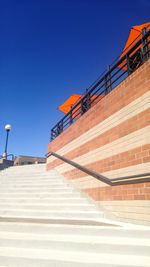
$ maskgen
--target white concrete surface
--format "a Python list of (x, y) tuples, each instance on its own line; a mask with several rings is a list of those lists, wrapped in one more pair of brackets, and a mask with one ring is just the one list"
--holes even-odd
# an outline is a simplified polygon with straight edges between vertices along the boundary
[(102, 211), (97, 210), (93, 203), (87, 199), (70, 184), (60, 175), (55, 171), (46, 172), (44, 163), (41, 165), (37, 165), (17, 167), (12, 167), (0, 173), (0, 267), (98, 267), (134, 267), (146, 267), (150, 266), (150, 228), (136, 225), (112, 221), (105, 219)]

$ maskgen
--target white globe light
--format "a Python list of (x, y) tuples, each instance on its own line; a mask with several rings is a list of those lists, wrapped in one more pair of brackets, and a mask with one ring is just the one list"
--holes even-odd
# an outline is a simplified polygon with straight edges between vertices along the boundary
[(6, 124), (8, 125), (5, 125), (5, 129), (6, 131), (10, 131), (12, 127), (10, 124)]

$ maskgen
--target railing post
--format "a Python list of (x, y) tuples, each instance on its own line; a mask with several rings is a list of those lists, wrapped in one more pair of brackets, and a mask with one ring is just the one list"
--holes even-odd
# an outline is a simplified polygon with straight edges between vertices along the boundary
[(86, 96), (87, 94), (86, 102), (87, 110), (90, 109), (91, 105), (91, 100), (90, 93), (88, 89), (86, 89)]
[(148, 46), (148, 38), (145, 39), (144, 37), (147, 32), (146, 28), (143, 28), (142, 31), (142, 59), (143, 63), (145, 61), (149, 58), (149, 56), (148, 49), (149, 51)]
[(84, 97), (84, 101), (82, 98), (81, 103), (81, 115), (85, 113), (86, 111), (90, 109), (91, 105), (91, 101), (90, 92), (89, 93), (88, 89), (86, 89), (86, 93)]
[(110, 92), (112, 89), (111, 77), (110, 66), (109, 64), (107, 67), (107, 73), (105, 79), (106, 93), (106, 94)]
[(86, 111), (85, 103), (85, 99), (84, 98), (84, 102), (82, 98), (81, 103), (81, 115), (83, 115)]
[(127, 69), (128, 77), (132, 72), (130, 64), (130, 58), (127, 52), (126, 57)]
[(62, 120), (58, 123), (57, 130), (58, 135), (62, 133), (63, 131), (63, 120)]
[(81, 101), (81, 114), (82, 116), (85, 111), (84, 108), (84, 104), (82, 99)]
[(51, 131), (51, 141), (53, 141), (53, 128)]
[(72, 107), (71, 105), (70, 112), (70, 126), (73, 122), (73, 117), (72, 114), (73, 116), (72, 111)]

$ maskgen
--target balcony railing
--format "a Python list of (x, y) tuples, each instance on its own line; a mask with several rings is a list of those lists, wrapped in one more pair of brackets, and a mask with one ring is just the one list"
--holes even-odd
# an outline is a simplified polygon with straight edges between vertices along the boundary
[(127, 77), (131, 74), (138, 68), (146, 61), (150, 58), (150, 26), (143, 29), (142, 33), (135, 39), (131, 46), (131, 48), (126, 51), (122, 57), (113, 62), (101, 76), (87, 89), (85, 94), (82, 97), (71, 109), (51, 130), (51, 141), (55, 139), (59, 135), (79, 118), (87, 111), (104, 97), (111, 91)]

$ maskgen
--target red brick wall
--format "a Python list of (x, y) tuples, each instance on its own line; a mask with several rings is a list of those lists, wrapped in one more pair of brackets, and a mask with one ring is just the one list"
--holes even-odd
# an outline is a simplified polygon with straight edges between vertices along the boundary
[[(48, 151), (53, 151), (63, 156), (104, 175), (111, 179), (124, 176), (150, 172), (150, 140), (149, 136), (150, 114), (150, 59), (142, 66), (126, 79), (110, 93), (102, 99), (79, 119), (48, 145)], [(111, 187), (99, 182), (94, 178), (58, 159), (51, 157), (47, 161), (47, 170), (55, 168), (81, 190), (97, 201), (132, 200), (150, 200), (150, 187), (149, 183), (143, 183)]]
[[(93, 107), (85, 114), (74, 124), (67, 129), (52, 142), (49, 144), (48, 149), (56, 152), (59, 149), (63, 147), (67, 144), (87, 131), (119, 110), (133, 101), (142, 95), (149, 90), (150, 74), (150, 61), (148, 61), (134, 73), (126, 79), (118, 86), (108, 95), (103, 98)], [(133, 121), (127, 121), (128, 125), (126, 129), (128, 132), (128, 128), (130, 132), (130, 127), (134, 127)], [(135, 123), (138, 128), (140, 123), (141, 127), (146, 118), (145, 117), (139, 122)], [(149, 114), (147, 112), (146, 116), (149, 118)], [(142, 115), (145, 116), (145, 114)]]
[(123, 185), (112, 187), (102, 187), (101, 189), (97, 188), (85, 189), (84, 192), (86, 193), (96, 201), (102, 200), (100, 201), (113, 200), (150, 200), (150, 183), (138, 183), (140, 184), (135, 184)]

